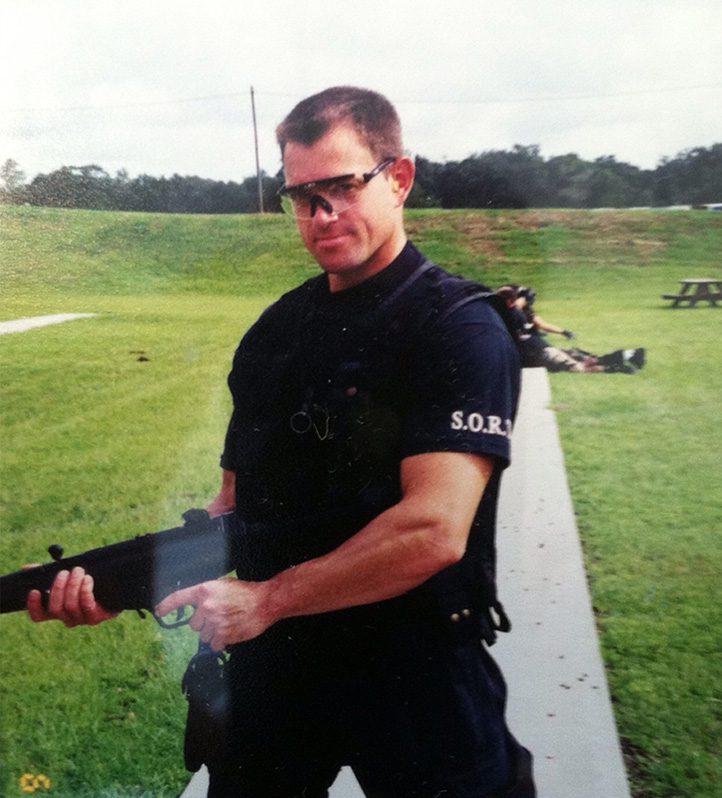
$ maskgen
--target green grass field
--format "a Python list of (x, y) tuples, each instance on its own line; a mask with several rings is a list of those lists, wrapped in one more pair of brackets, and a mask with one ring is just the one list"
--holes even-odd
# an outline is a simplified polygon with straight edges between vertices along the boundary
[[(670, 310), (659, 297), (685, 276), (722, 276), (722, 215), (703, 212), (628, 211), (416, 212), (409, 214), (409, 233), (429, 257), (451, 269), (495, 286), (511, 280), (535, 286), (541, 315), (578, 332), (581, 347), (600, 352), (623, 346), (646, 346), (649, 364), (638, 376), (552, 374), (552, 388), (620, 733), (625, 745), (635, 798), (714, 798), (722, 781), (722, 571), (719, 400), (722, 390), (719, 360), (722, 309)], [(71, 553), (177, 523), (184, 508), (203, 505), (217, 490), (219, 456), (229, 405), (225, 379), (236, 342), (271, 298), (316, 272), (285, 217), (195, 217), (0, 207), (0, 320), (59, 312), (97, 313), (97, 317), (0, 338), (0, 503), (0, 573), (43, 559), (47, 545), (59, 541)], [(178, 682), (195, 640), (187, 631), (166, 632), (128, 613), (98, 628), (67, 630), (55, 624), (32, 626), (20, 613), (0, 618), (0, 796), (19, 796), (24, 774), (48, 776), (53, 796), (175, 797), (187, 780), (181, 752), (185, 707)]]

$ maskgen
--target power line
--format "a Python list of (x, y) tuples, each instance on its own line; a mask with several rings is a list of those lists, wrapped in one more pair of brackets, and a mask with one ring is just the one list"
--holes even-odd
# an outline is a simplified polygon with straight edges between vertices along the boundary
[(143, 101), (124, 103), (117, 103), (86, 105), (62, 106), (39, 106), (20, 108), (1, 109), (6, 113), (65, 112), (121, 109), (159, 106), (210, 101), (224, 99), (235, 99), (246, 95), (241, 92), (229, 93), (163, 100)]
[[(463, 99), (396, 99), (397, 104), (418, 105), (477, 105), (531, 103), (540, 102), (558, 102), (609, 98), (712, 89), (722, 89), (722, 83), (716, 83), (657, 87), (610, 92), (529, 96), (522, 97)], [(233, 99), (246, 96), (244, 92), (231, 92), (227, 93), (161, 100), (139, 101), (124, 103), (95, 104), (63, 106), (40, 106), (0, 109), (5, 113), (23, 113), (46, 112), (63, 113), (68, 112), (138, 108)], [(295, 97), (293, 93), (262, 91), (255, 90), (256, 95), (280, 97)]]
[(627, 90), (615, 92), (553, 95), (503, 98), (467, 99), (434, 99), (412, 100), (396, 100), (397, 104), (438, 105), (442, 104), (461, 105), (474, 105), (526, 103), (564, 101), (613, 98), (617, 97), (667, 93), (705, 89), (722, 89), (722, 83), (713, 83), (679, 86), (674, 86)]

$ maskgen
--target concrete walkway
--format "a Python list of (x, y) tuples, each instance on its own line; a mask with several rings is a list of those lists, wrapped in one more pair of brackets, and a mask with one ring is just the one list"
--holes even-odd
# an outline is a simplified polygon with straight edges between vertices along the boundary
[(524, 369), (522, 401), (514, 437), (513, 464), (504, 478), (499, 513), (498, 546), (499, 551), (498, 572), (499, 594), (512, 621), (512, 633), (501, 636), (492, 652), (505, 674), (509, 689), (508, 720), (515, 735), (535, 755), (535, 772), (539, 798), (629, 798), (629, 791), (596, 633), (596, 629), (554, 413), (549, 408), (551, 396), (545, 369)]
[[(629, 792), (599, 648), (554, 413), (549, 409), (550, 389), (545, 369), (524, 369), (521, 406), (514, 438), (514, 463), (503, 479), (499, 516), (499, 593), (514, 626), (510, 634), (502, 635), (491, 651), (503, 669), (509, 688), (508, 719), (514, 733), (534, 754), (538, 798), (629, 798)], [(330, 798), (364, 798), (351, 770), (344, 768), (330, 791)], [(205, 798), (208, 778), (203, 770), (192, 779), (182, 798)]]
[(0, 322), (0, 335), (21, 332), (50, 325), (62, 323), (80, 318), (94, 317), (97, 314), (81, 313), (63, 313), (61, 314), (56, 314), (24, 318), (8, 321)]

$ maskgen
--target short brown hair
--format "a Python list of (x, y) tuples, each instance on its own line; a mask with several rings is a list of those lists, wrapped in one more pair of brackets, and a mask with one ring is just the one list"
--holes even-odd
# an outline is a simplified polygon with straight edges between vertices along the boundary
[(276, 129), (276, 136), (283, 156), (286, 144), (291, 141), (310, 146), (324, 136), (329, 130), (338, 125), (348, 124), (357, 132), (372, 154), (379, 159), (402, 157), (403, 151), (400, 120), (394, 107), (383, 95), (370, 90), (347, 86), (331, 87), (298, 103)]
[(518, 287), (515, 285), (504, 285), (496, 290), (496, 294), (503, 298), (506, 302), (512, 301), (516, 301), (519, 295), (518, 291)]

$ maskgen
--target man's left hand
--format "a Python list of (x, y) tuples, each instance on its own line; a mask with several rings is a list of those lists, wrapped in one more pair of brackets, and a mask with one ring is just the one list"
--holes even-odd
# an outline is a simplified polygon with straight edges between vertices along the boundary
[(163, 600), (156, 608), (156, 613), (162, 617), (179, 608), (193, 606), (195, 610), (189, 624), (199, 635), (202, 641), (209, 644), (214, 651), (222, 651), (226, 646), (252, 639), (265, 631), (274, 621), (267, 610), (268, 587), (262, 582), (247, 582), (232, 578), (227, 578), (203, 583), (174, 592)]
[[(51, 588), (45, 607), (39, 590), (30, 590), (27, 601), (27, 609), (31, 619), (36, 623), (59, 619), (68, 628), (83, 625), (93, 626), (116, 617), (119, 613), (106, 610), (96, 601), (93, 591), (94, 585), (93, 577), (77, 566), (72, 571), (62, 570), (58, 573)], [(29, 569), (36, 566), (25, 566)]]

